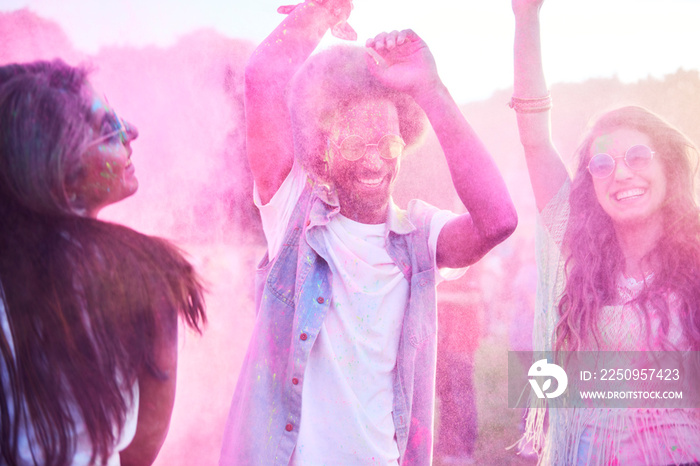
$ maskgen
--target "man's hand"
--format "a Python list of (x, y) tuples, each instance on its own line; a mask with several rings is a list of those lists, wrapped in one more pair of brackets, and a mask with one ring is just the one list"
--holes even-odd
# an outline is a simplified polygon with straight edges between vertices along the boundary
[(353, 41), (357, 40), (357, 33), (347, 22), (351, 12), (354, 7), (351, 0), (311, 0), (313, 1), (304, 2), (294, 5), (286, 5), (278, 7), (277, 12), (283, 14), (290, 14), (298, 7), (313, 7), (319, 5), (327, 9), (333, 15), (333, 22), (330, 28), (333, 35), (341, 39)]
[(415, 98), (421, 94), (434, 90), (440, 83), (434, 58), (427, 45), (416, 33), (410, 30), (394, 31), (387, 33), (381, 33), (372, 39), (368, 39), (366, 45), (368, 54), (367, 61), (370, 72), (386, 86), (411, 95)]
[(267, 204), (283, 183), (293, 166), (294, 158), (294, 147), (290, 113), (287, 105), (286, 92), (292, 78), (319, 44), (329, 28), (349, 34), (352, 29), (344, 26), (352, 10), (352, 0), (308, 0), (304, 3), (281, 8), (277, 11), (288, 15), (250, 56), (245, 71), (246, 152), (261, 202)]

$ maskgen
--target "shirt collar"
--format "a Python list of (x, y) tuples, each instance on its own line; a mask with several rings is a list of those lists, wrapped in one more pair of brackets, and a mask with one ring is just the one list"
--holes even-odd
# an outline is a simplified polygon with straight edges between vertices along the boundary
[[(413, 232), (416, 228), (409, 220), (407, 211), (400, 209), (394, 202), (391, 197), (389, 204), (387, 219), (387, 230), (400, 235), (404, 235)], [(340, 208), (336, 193), (328, 189), (322, 185), (316, 185), (316, 194), (326, 207), (324, 215), (328, 220), (340, 212)], [(318, 224), (324, 224), (328, 221), (318, 221), (320, 220), (317, 216), (315, 222), (313, 218), (311, 223)]]
[(388, 230), (401, 235), (412, 233), (416, 228), (409, 220), (407, 211), (400, 209), (394, 202), (392, 197), (389, 204), (387, 224)]

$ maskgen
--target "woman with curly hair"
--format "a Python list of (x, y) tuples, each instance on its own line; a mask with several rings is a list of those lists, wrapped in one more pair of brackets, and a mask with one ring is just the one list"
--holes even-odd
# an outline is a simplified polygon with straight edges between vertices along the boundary
[(201, 286), (195, 271), (176, 248), (163, 239), (142, 235), (126, 227), (97, 220), (99, 209), (132, 195), (138, 186), (131, 160), (131, 143), (137, 136), (136, 128), (123, 122), (87, 81), (87, 70), (56, 61), (0, 66), (0, 325), (0, 401), (0, 463), (13, 465), (36, 464), (150, 464), (155, 458), (167, 434), (175, 393), (178, 314), (196, 331), (205, 319)]
[[(511, 0), (516, 19), (514, 95), (511, 104), (515, 111), (542, 226), (539, 259), (540, 285), (534, 335), (535, 350), (576, 351), (699, 351), (700, 345), (700, 212), (695, 195), (694, 180), (697, 168), (697, 149), (685, 135), (655, 114), (641, 107), (623, 107), (605, 113), (592, 125), (579, 148), (577, 169), (571, 180), (550, 138), (550, 100), (542, 70), (539, 31), (539, 10), (544, 0)], [(632, 409), (573, 408), (548, 410), (546, 422), (541, 410), (530, 410), (526, 440), (532, 440), (543, 464), (685, 464), (700, 461), (700, 416), (695, 411), (679, 409), (642, 410)]]

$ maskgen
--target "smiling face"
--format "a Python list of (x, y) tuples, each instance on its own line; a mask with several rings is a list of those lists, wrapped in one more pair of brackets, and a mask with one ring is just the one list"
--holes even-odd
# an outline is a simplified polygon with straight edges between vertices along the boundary
[(88, 142), (79, 156), (76, 173), (66, 184), (66, 190), (70, 198), (75, 200), (75, 208), (79, 211), (84, 211), (86, 216), (95, 217), (103, 207), (117, 202), (135, 193), (138, 188), (138, 182), (131, 159), (132, 150), (129, 143), (139, 135), (136, 128), (125, 122), (121, 122), (116, 114), (92, 88), (88, 86), (92, 103), (89, 121)]
[(377, 144), (383, 136), (389, 134), (400, 135), (398, 114), (395, 105), (388, 100), (378, 100), (374, 101), (364, 100), (352, 105), (335, 120), (329, 137), (330, 167), (330, 177), (338, 195), (341, 211), (344, 216), (362, 223), (373, 224), (385, 222), (390, 198), (399, 169), (400, 157), (393, 159), (382, 158), (376, 145), (370, 145), (362, 158), (354, 161), (345, 160), (338, 148), (343, 140), (349, 136), (360, 136), (366, 143)]
[(625, 152), (632, 146), (642, 144), (656, 150), (647, 135), (634, 129), (620, 128), (594, 139), (588, 158), (599, 153), (606, 153), (615, 158), (616, 165), (612, 174), (605, 178), (592, 178), (597, 199), (602, 208), (610, 217), (617, 228), (638, 227), (645, 224), (662, 225), (663, 221), (661, 210), (667, 196), (667, 178), (660, 154), (656, 153), (647, 167), (635, 171), (631, 170), (624, 161)]

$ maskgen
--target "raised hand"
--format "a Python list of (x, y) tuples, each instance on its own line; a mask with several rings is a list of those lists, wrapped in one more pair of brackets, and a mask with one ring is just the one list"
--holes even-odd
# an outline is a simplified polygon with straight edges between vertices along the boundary
[(515, 19), (514, 50), (514, 97), (520, 99), (528, 99), (539, 102), (536, 112), (519, 110), (513, 99), (513, 107), (516, 111), (520, 140), (523, 146), (537, 206), (541, 211), (559, 191), (569, 175), (553, 144), (551, 136), (550, 112), (546, 110), (552, 105), (547, 98), (549, 94), (543, 70), (541, 48), (539, 12), (544, 0), (511, 0)]
[(324, 7), (330, 11), (334, 17), (335, 22), (331, 26), (331, 34), (341, 39), (353, 41), (357, 40), (357, 34), (351, 26), (346, 22), (353, 8), (352, 0), (314, 0), (293, 5), (286, 5), (278, 7), (277, 12), (283, 14), (289, 14), (298, 7), (306, 4), (310, 6), (319, 5)]
[(294, 158), (293, 135), (289, 110), (286, 98), (286, 90), (292, 78), (319, 44), (330, 27), (334, 34), (353, 40), (357, 34), (345, 23), (352, 10), (352, 0), (308, 0), (297, 5), (280, 7), (279, 12), (288, 15), (252, 53), (246, 66), (245, 76), (246, 149), (250, 166), (263, 205), (268, 202), (286, 178), (293, 165)]
[(372, 39), (368, 39), (366, 45), (368, 54), (367, 61), (370, 71), (386, 86), (415, 96), (423, 92), (434, 89), (440, 82), (434, 58), (427, 45), (416, 33), (409, 29), (387, 33), (381, 33)]

